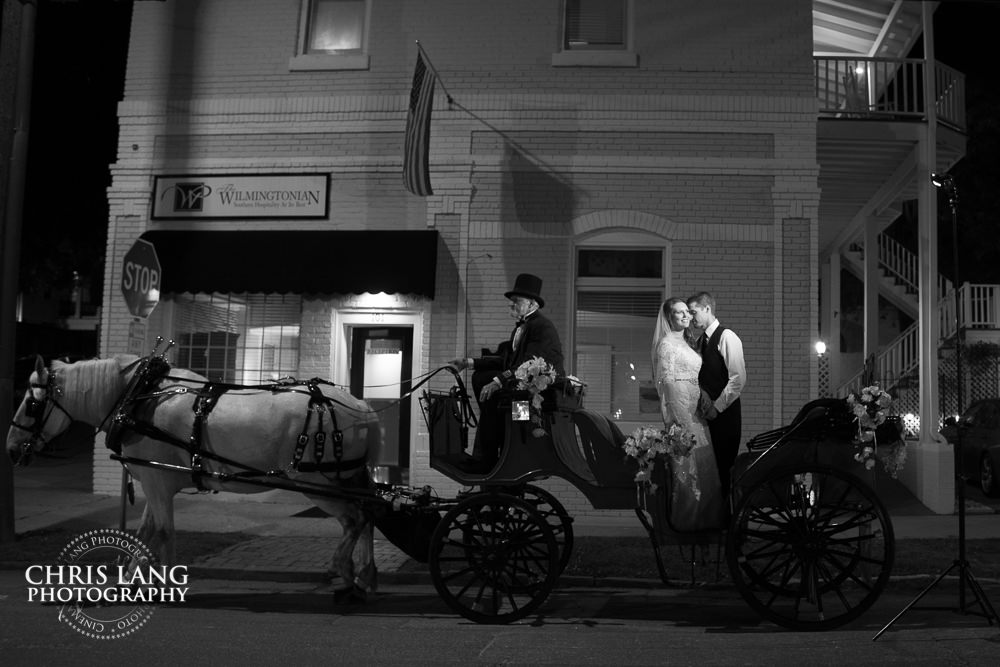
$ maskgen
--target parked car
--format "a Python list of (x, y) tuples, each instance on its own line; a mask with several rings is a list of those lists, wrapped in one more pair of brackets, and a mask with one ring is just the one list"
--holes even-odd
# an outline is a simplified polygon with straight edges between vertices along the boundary
[(954, 417), (947, 418), (941, 433), (953, 446), (961, 436), (962, 473), (971, 483), (978, 483), (984, 494), (993, 497), (1000, 496), (1000, 427), (1000, 399), (985, 399), (974, 402), (956, 421)]

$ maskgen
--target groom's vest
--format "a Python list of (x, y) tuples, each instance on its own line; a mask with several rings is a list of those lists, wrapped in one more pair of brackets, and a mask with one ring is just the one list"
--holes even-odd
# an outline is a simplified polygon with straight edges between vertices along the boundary
[[(708, 394), (713, 401), (719, 397), (729, 381), (729, 375), (728, 368), (723, 357), (718, 348), (721, 335), (726, 328), (720, 325), (713, 333), (702, 351), (702, 365), (699, 375), (699, 384)], [(733, 410), (738, 413), (740, 408), (739, 397), (724, 413)]]

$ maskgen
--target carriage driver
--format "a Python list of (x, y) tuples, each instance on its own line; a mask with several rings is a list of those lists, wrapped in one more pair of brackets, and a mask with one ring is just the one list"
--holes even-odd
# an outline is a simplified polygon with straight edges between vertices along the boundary
[(540, 294), (542, 281), (538, 276), (524, 273), (517, 276), (513, 288), (504, 295), (510, 301), (509, 313), (516, 323), (509, 340), (500, 343), (495, 354), (485, 354), (479, 358), (457, 358), (448, 363), (459, 371), (470, 368), (474, 371), (471, 384), (480, 406), (480, 418), (473, 455), (462, 467), (469, 472), (489, 472), (497, 462), (504, 435), (505, 420), (500, 417), (497, 392), (513, 378), (515, 370), (524, 362), (536, 356), (541, 357), (555, 368), (557, 375), (564, 375), (562, 346), (558, 332), (552, 322), (539, 311), (545, 303)]

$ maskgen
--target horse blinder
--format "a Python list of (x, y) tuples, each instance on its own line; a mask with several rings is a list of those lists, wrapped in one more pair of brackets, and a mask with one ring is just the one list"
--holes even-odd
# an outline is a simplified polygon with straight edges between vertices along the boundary
[(25, 399), (25, 416), (36, 420), (40, 420), (44, 417), (45, 399), (40, 400), (32, 396)]

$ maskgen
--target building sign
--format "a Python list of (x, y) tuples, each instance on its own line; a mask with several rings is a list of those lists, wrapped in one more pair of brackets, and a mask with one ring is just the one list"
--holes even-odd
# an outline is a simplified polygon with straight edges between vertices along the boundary
[(329, 174), (261, 174), (257, 175), (215, 175), (155, 176), (152, 207), (152, 220), (256, 218), (328, 218)]

